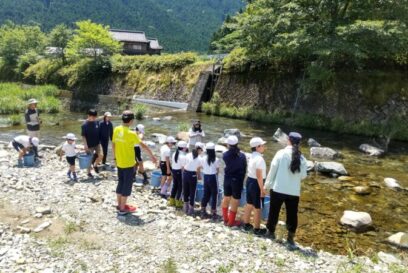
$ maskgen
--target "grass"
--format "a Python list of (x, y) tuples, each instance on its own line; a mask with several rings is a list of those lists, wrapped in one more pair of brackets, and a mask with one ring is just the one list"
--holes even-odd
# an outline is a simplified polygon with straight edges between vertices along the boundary
[(228, 273), (232, 271), (233, 267), (233, 265), (231, 264), (227, 264), (229, 265), (223, 265), (219, 266), (216, 272), (219, 273)]
[(67, 237), (63, 236), (62, 236), (48, 242), (49, 247), (51, 251), (51, 255), (55, 257), (62, 257), (64, 256), (63, 249), (66, 245), (70, 243), (69, 239)]
[(187, 132), (189, 130), (190, 126), (189, 124), (184, 122), (185, 123), (180, 123), (177, 127), (178, 131), (181, 132)]
[(58, 113), (61, 109), (61, 102), (57, 98), (60, 92), (57, 87), (51, 85), (47, 85), (30, 87), (15, 83), (0, 83), (0, 114), (10, 114), (10, 115), (23, 113), (26, 109), (27, 105), (27, 101), (31, 98), (35, 98), (40, 102), (38, 104), (40, 112), (51, 113)]
[(64, 231), (66, 235), (67, 235), (71, 234), (80, 230), (80, 226), (73, 222), (66, 222), (65, 226), (64, 227)]
[(21, 125), (22, 121), (22, 115), (16, 114), (9, 116), (8, 119), (10, 125), (15, 126)]
[(135, 104), (134, 108), (133, 106), (133, 112), (134, 110), (135, 117), (137, 120), (141, 120), (143, 119), (145, 114), (147, 110), (147, 106), (144, 104)]
[(178, 272), (176, 263), (175, 262), (172, 258), (170, 258), (166, 260), (161, 267), (161, 271), (159, 272), (166, 273), (176, 273)]
[(279, 258), (279, 257), (275, 259), (274, 262), (278, 267), (282, 267), (285, 266), (285, 259), (281, 258)]

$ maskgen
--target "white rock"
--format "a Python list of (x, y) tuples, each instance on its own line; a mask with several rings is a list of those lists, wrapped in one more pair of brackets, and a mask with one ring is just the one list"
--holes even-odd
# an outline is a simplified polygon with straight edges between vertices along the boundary
[(152, 141), (142, 141), (150, 148), (155, 148), (156, 146), (156, 144)]
[(162, 118), (164, 119), (162, 120), (168, 121), (172, 120), (173, 117), (171, 116), (166, 116)]
[(45, 222), (36, 227), (33, 231), (37, 233), (42, 231), (47, 228), (51, 225), (51, 222)]
[(41, 213), (42, 215), (51, 214), (51, 208), (47, 206), (45, 207), (37, 207), (36, 209), (36, 213)]
[(400, 262), (401, 261), (394, 256), (394, 255), (380, 251), (378, 254), (378, 258), (383, 262), (387, 264), (399, 264)]
[(387, 238), (387, 241), (390, 243), (403, 248), (408, 248), (408, 233), (403, 232), (399, 232), (395, 234), (394, 234)]
[(347, 171), (346, 170), (343, 165), (343, 164), (336, 162), (316, 162), (315, 166), (315, 170), (322, 173), (335, 173), (341, 175), (348, 175)]
[(320, 146), (322, 145), (315, 140), (316, 139), (310, 138), (309, 137), (308, 142), (309, 147), (322, 147)]
[(273, 139), (282, 145), (285, 146), (287, 145), (289, 138), (287, 134), (283, 132), (279, 127), (274, 134), (273, 137)]
[(332, 160), (337, 158), (339, 155), (339, 153), (333, 149), (332, 149), (328, 147), (311, 147), (310, 150), (310, 155), (315, 158), (326, 159)]
[(161, 144), (164, 144), (166, 140), (167, 136), (163, 134), (157, 133), (153, 133), (155, 134), (152, 134), (153, 141), (157, 143), (157, 142)]
[(379, 156), (383, 155), (385, 151), (383, 150), (368, 144), (361, 144), (359, 147), (360, 150), (370, 155), (371, 156)]
[(157, 117), (153, 117), (152, 120), (157, 122), (162, 120), (160, 119), (162, 118)]
[(392, 178), (384, 178), (384, 183), (385, 183), (387, 187), (392, 188), (401, 188), (401, 186), (396, 179)]
[(221, 153), (223, 153), (227, 151), (228, 150), (225, 146), (219, 145), (215, 145), (215, 151)]
[(342, 225), (346, 225), (356, 229), (358, 230), (362, 230), (372, 225), (372, 220), (370, 214), (363, 212), (352, 211), (346, 210), (343, 214), (340, 221)]

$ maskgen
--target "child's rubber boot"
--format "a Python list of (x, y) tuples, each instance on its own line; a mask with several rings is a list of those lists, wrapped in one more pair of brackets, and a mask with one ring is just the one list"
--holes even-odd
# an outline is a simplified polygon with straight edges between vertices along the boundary
[(169, 198), (168, 205), (168, 206), (175, 207), (176, 205), (176, 200), (173, 198)]
[(71, 179), (71, 171), (68, 171), (67, 174), (68, 179)]
[(232, 227), (236, 226), (240, 226), (241, 224), (241, 222), (239, 221), (235, 221), (237, 212), (230, 211), (229, 213), (228, 222), (228, 226)]
[(175, 202), (175, 206), (178, 210), (179, 209), (183, 208), (183, 201), (181, 200), (176, 200)]
[(17, 167), (22, 168), (23, 168), (24, 164), (23, 166), (23, 160), (21, 159), (19, 159), (17, 163)]
[(228, 208), (222, 208), (222, 213), (223, 217), (224, 225), (228, 225), (228, 219), (229, 221), (228, 212)]

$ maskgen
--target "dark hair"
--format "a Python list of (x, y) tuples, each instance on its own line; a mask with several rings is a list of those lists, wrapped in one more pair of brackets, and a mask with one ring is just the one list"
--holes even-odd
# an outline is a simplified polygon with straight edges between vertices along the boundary
[(240, 154), (240, 150), (238, 146), (239, 145), (229, 145), (229, 149), (231, 152), (237, 156), (241, 155)]
[(211, 163), (214, 163), (216, 159), (216, 154), (214, 149), (207, 149), (207, 161), (208, 165), (211, 165)]
[(178, 159), (180, 151), (182, 151), (184, 148), (179, 147), (176, 151), (175, 154), (175, 159), (174, 157), (176, 164), (178, 161)]
[(302, 155), (301, 151), (299, 149), (299, 142), (296, 142), (292, 143), (293, 150), (292, 153), (292, 159), (290, 165), (290, 170), (293, 172), (291, 173), (300, 172), (301, 155)]
[(202, 148), (198, 147), (199, 148), (194, 148), (192, 151), (193, 159), (196, 159), (197, 158), (199, 154), (198, 153), (198, 149), (202, 150)]
[(257, 147), (251, 147), (251, 151), (253, 152), (256, 152)]
[(122, 115), (122, 120), (124, 123), (128, 123), (132, 120), (134, 120), (134, 114), (130, 111), (124, 111)]
[(97, 111), (95, 109), (91, 109), (88, 111), (88, 115), (91, 116), (95, 116), (96, 117), (97, 115)]
[(103, 122), (106, 122), (107, 116), (104, 116), (103, 118)]
[[(201, 125), (200, 121), (196, 121), (196, 123), (195, 121), (192, 127), (193, 132), (198, 132), (196, 131), (201, 132), (202, 132)], [(198, 127), (195, 125), (199, 125)]]

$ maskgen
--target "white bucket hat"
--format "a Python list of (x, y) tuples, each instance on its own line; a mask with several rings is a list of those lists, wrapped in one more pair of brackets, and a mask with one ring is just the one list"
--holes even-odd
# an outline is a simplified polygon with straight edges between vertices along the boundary
[(226, 143), (229, 145), (234, 145), (238, 144), (238, 139), (235, 135), (232, 135), (228, 136)]
[(211, 142), (208, 142), (205, 147), (207, 151), (208, 150), (215, 150), (215, 144)]
[(201, 148), (203, 151), (205, 147), (204, 143), (198, 142), (195, 144), (195, 148)]
[(250, 147), (253, 148), (257, 147), (261, 145), (263, 145), (267, 142), (263, 140), (263, 139), (259, 137), (255, 137), (251, 139), (250, 142)]
[(183, 141), (179, 141), (177, 144), (177, 147), (180, 148), (187, 148), (188, 145), (187, 142)]
[(77, 140), (76, 136), (74, 136), (76, 135), (72, 133), (68, 133), (67, 135), (63, 137), (64, 139), (71, 140)]
[(176, 139), (172, 136), (168, 136), (166, 139), (166, 143), (177, 143)]
[(104, 116), (108, 117), (112, 117), (112, 116), (111, 112), (106, 112), (105, 111)]
[(32, 98), (30, 99), (29, 99), (27, 103), (28, 105), (33, 104), (37, 104), (38, 102), (36, 99)]
[(138, 131), (144, 134), (145, 133), (144, 128), (145, 130), (145, 126), (142, 124), (137, 124), (136, 129)]

